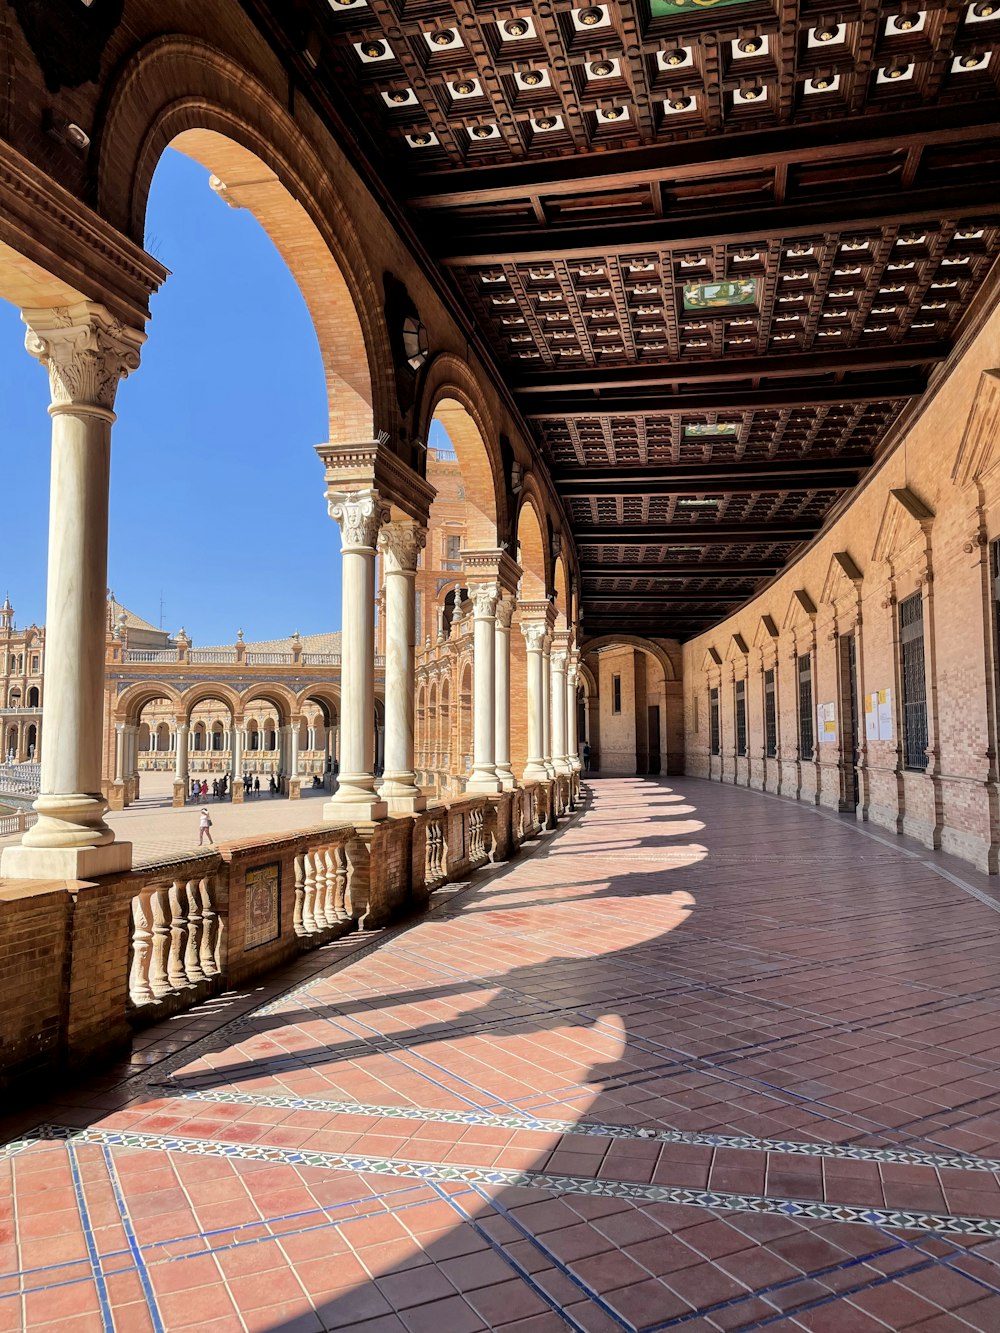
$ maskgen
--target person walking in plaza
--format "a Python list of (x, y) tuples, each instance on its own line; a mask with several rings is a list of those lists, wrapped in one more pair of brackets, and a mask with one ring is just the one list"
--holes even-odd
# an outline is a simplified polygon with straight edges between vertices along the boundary
[(260, 794), (260, 782), (259, 775), (254, 777), (253, 788), (255, 796)]
[(206, 838), (209, 843), (214, 845), (214, 840), (211, 833), (212, 820), (209, 814), (207, 807), (202, 807), (200, 814), (199, 829), (199, 846), (202, 845)]
[(582, 747), (582, 757), (583, 771), (588, 774), (590, 770), (591, 748), (589, 742), (584, 740)]

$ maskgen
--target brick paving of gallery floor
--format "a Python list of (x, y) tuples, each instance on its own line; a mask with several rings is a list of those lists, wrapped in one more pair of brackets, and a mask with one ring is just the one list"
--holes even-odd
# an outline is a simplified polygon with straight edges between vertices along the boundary
[(139, 1035), (132, 1062), (3, 1125), (17, 1140), (0, 1157), (0, 1330), (356, 1330), (360, 1333), (545, 1333), (549, 1330), (882, 1330), (1000, 1330), (1000, 918), (994, 885), (957, 863), (825, 813), (703, 781), (595, 781), (590, 808), (515, 863), (433, 896), (432, 910), (413, 924), (312, 952), (253, 993), (229, 996)]

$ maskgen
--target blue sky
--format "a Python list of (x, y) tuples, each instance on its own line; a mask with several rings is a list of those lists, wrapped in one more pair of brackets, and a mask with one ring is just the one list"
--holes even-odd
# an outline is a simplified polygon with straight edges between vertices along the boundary
[[(248, 640), (337, 628), (340, 623), (340, 545), (337, 527), (325, 512), (322, 470), (313, 446), (326, 439), (328, 418), (321, 360), (312, 324), (298, 288), (267, 236), (250, 213), (229, 208), (209, 189), (206, 170), (168, 149), (154, 177), (147, 218), (147, 247), (173, 274), (155, 297), (140, 369), (119, 387), (113, 440), (108, 579), (118, 598), (138, 614), (158, 625), (162, 591), (164, 627), (174, 633), (183, 625), (197, 644), (230, 643), (241, 625)], [(23, 349), (23, 327), (16, 309), (0, 302), (0, 419), (4, 440), (2, 549), (0, 591), (9, 590), (19, 625), (44, 621), (49, 457), (48, 377)]]

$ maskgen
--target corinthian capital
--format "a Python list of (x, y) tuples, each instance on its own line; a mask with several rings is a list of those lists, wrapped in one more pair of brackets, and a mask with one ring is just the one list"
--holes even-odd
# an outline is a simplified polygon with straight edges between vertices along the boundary
[(509, 631), (511, 627), (513, 615), (516, 608), (516, 600), (509, 594), (502, 594), (497, 604), (496, 613), (497, 622), (500, 628)]
[(551, 654), (551, 666), (554, 673), (565, 673), (568, 655), (565, 650), (553, 650)]
[(74, 306), (22, 311), (22, 318), (27, 326), (25, 345), (27, 351), (42, 362), (49, 374), (52, 407), (98, 408), (106, 412), (112, 412), (119, 381), (138, 368), (145, 333), (120, 323), (103, 305), (82, 301)]
[(473, 605), (475, 618), (492, 618), (496, 615), (497, 603), (500, 591), (496, 583), (470, 584), (469, 595)]
[(379, 534), (379, 547), (385, 558), (387, 572), (412, 572), (416, 570), (418, 555), (426, 544), (427, 530), (412, 520), (400, 520), (389, 523)]
[(547, 637), (547, 627), (544, 622), (534, 621), (521, 621), (521, 630), (526, 642), (527, 651), (541, 652)]
[(328, 492), (328, 514), (340, 525), (342, 540), (342, 549), (359, 548), (375, 548), (380, 530), (389, 520), (389, 510), (374, 487), (347, 492)]

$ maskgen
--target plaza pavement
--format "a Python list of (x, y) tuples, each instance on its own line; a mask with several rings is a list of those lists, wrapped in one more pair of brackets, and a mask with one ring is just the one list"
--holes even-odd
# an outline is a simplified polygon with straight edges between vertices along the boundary
[(595, 781), (591, 807), (513, 862), (436, 893), (424, 918), (369, 936), (345, 936), (250, 990), (230, 994), (138, 1034), (132, 1060), (5, 1121), (12, 1144), (0, 1153), (0, 1331), (298, 1333), (347, 1328), (359, 1333), (667, 1333), (885, 1333), (995, 1333), (1000, 1327), (1000, 919), (995, 885), (946, 857), (805, 807), (707, 781)]

